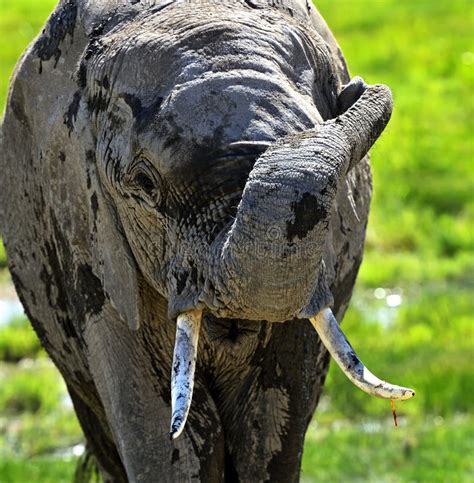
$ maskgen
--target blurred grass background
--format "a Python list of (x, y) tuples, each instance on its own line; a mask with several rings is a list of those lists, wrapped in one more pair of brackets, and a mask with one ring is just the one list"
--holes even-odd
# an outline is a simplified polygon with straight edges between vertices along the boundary
[[(352, 481), (387, 482), (474, 482), (473, 371), (474, 364), (473, 237), (474, 198), (473, 149), (474, 6), (471, 0), (317, 0), (316, 4), (335, 34), (345, 54), (352, 74), (363, 76), (368, 83), (388, 83), (394, 94), (395, 110), (389, 126), (372, 151), (374, 193), (364, 261), (344, 328), (361, 357), (378, 375), (417, 389), (417, 398), (397, 405), (399, 427), (394, 429), (389, 404), (354, 389), (333, 364), (318, 411), (307, 434), (303, 461), (302, 482), (339, 482)], [(0, 326), (0, 482), (56, 482), (72, 480), (77, 456), (83, 451), (82, 437), (63, 384), (25, 319), (17, 318)], [(0, 109), (3, 109), (12, 68), (22, 51), (40, 29), (56, 1), (52, 0), (0, 0)], [(4, 252), (0, 243), (0, 295), (11, 293)]]

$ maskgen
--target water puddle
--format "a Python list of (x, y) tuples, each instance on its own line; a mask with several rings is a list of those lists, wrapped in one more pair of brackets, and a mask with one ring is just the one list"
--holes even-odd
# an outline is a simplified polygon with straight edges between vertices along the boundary
[(351, 300), (351, 302), (358, 310), (364, 314), (364, 320), (370, 323), (378, 324), (385, 329), (392, 327), (396, 320), (398, 315), (398, 310), (404, 302), (403, 290), (397, 287), (393, 288), (386, 288), (380, 287), (373, 290), (356, 290)]
[(12, 320), (16, 318), (24, 315), (24, 311), (22, 306), (20, 302), (16, 299), (0, 299), (0, 328), (9, 324)]
[(81, 444), (77, 444), (70, 447), (57, 449), (54, 453), (54, 455), (60, 458), (68, 459), (74, 457), (79, 457), (83, 455), (85, 451), (85, 445), (80, 443)]

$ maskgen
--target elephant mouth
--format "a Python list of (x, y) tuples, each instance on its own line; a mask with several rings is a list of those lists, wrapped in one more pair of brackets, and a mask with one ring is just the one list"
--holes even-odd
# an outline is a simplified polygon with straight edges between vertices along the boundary
[(203, 325), (210, 342), (219, 344), (227, 349), (234, 350), (241, 348), (252, 340), (257, 338), (261, 331), (263, 321), (258, 321), (242, 319), (220, 318), (208, 312), (203, 314)]
[[(239, 339), (239, 332), (241, 337), (248, 337), (250, 333), (254, 333), (253, 337), (257, 337), (259, 323), (237, 319), (219, 319), (209, 314), (203, 314), (202, 310), (194, 309), (180, 314), (177, 319), (177, 327), (172, 369), (171, 387), (172, 403), (172, 412), (170, 432), (170, 438), (175, 439), (181, 434), (184, 428), (191, 403), (194, 383), (194, 376), (201, 323), (204, 319), (206, 327), (215, 325), (221, 328), (223, 339), (234, 340), (234, 345)], [(342, 331), (330, 308), (325, 308), (309, 320), (324, 345), (343, 372), (354, 385), (368, 394), (385, 399), (396, 400), (405, 400), (413, 397), (416, 392), (412, 389), (391, 384), (380, 379), (367, 369), (357, 355)]]

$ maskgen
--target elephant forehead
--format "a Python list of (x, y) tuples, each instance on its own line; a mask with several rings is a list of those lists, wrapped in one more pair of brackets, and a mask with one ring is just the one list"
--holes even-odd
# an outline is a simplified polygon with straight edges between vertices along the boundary
[(284, 135), (310, 128), (322, 121), (311, 97), (298, 91), (284, 78), (248, 70), (234, 70), (226, 73), (215, 73), (209, 76), (188, 82), (174, 90), (162, 104), (158, 115), (152, 125), (147, 126), (159, 139), (162, 150), (168, 151), (162, 159), (169, 159), (174, 167), (177, 160), (181, 162), (193, 161), (195, 146), (210, 152), (221, 150), (234, 141), (273, 141)]
[(97, 54), (91, 62), (90, 86), (101, 85), (104, 75), (108, 76), (112, 88), (140, 96), (144, 105), (157, 96), (164, 97), (177, 86), (208, 75), (223, 72), (235, 72), (241, 69), (254, 70), (273, 77), (285, 77), (297, 86), (298, 90), (310, 95), (317, 84), (327, 84), (327, 79), (333, 77), (329, 52), (323, 40), (315, 32), (311, 33), (300, 24), (292, 22), (291, 18), (274, 11), (262, 13), (258, 10), (244, 10), (214, 3), (205, 11), (188, 5), (184, 2), (160, 13), (139, 15), (132, 21), (123, 23), (100, 40)]

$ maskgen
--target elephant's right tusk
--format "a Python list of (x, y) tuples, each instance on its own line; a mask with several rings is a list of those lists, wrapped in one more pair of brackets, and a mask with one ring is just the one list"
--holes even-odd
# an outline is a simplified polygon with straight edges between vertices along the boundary
[(411, 389), (391, 384), (381, 380), (369, 371), (363, 364), (347, 340), (332, 312), (328, 307), (310, 319), (321, 340), (341, 369), (351, 382), (366, 393), (385, 399), (396, 400), (403, 400), (411, 398), (415, 395), (415, 391)]
[(172, 415), (170, 429), (170, 435), (171, 439), (176, 439), (183, 431), (191, 404), (194, 384), (194, 378), (200, 326), (202, 314), (202, 310), (192, 310), (180, 314), (177, 319), (176, 331), (171, 380)]

